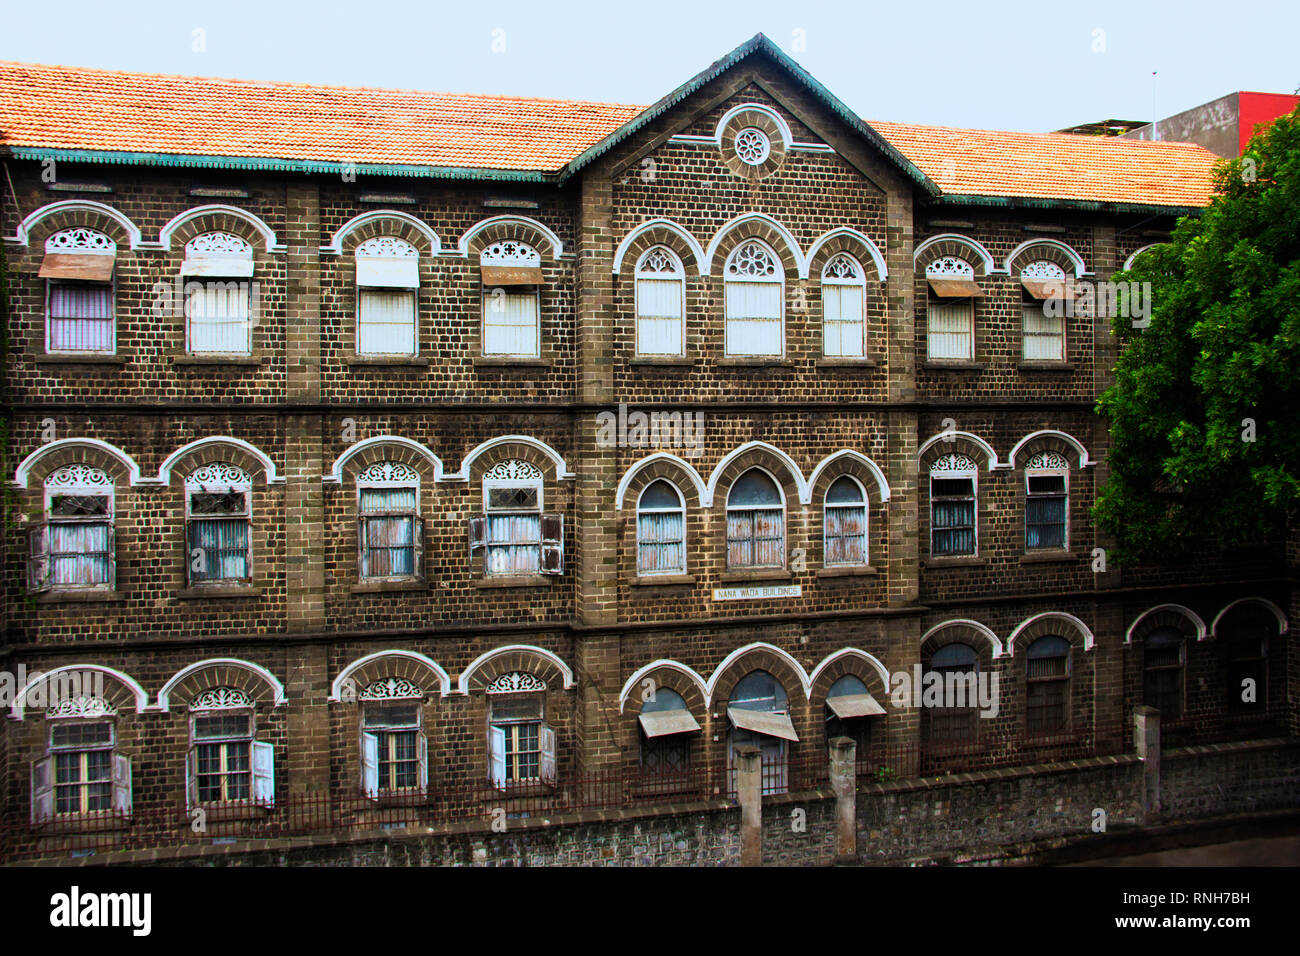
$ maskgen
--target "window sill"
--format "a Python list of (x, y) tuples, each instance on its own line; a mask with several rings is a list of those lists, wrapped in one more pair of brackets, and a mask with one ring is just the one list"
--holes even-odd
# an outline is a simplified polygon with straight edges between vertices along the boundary
[(922, 362), (922, 367), (928, 369), (952, 371), (981, 371), (987, 368), (986, 363), (963, 360), (943, 360), (927, 359)]
[(853, 358), (849, 357), (823, 357), (816, 360), (815, 365), (819, 368), (874, 368), (878, 366), (878, 362), (872, 357)]
[(720, 367), (746, 368), (773, 367), (793, 367), (795, 363), (790, 359), (779, 356), (725, 356), (717, 359), (716, 364)]
[(33, 360), (36, 364), (97, 365), (108, 365), (123, 366), (127, 364), (129, 360), (127, 356), (114, 354), (38, 353), (33, 356)]
[(261, 819), (267, 816), (273, 806), (242, 802), (223, 803), (219, 802), (200, 803), (190, 810), (201, 809), (206, 817), (206, 822), (211, 823)]
[(829, 579), (878, 576), (880, 572), (877, 568), (867, 565), (859, 566), (837, 566), (820, 568), (816, 573), (817, 579)]
[(185, 354), (173, 354), (170, 358), (171, 364), (181, 366), (259, 366), (266, 363), (266, 359), (257, 355), (250, 356), (244, 355), (216, 355), (183, 353)]
[(676, 366), (685, 367), (697, 365), (697, 359), (683, 356), (638, 356), (629, 360), (629, 364), (634, 367)]
[(474, 356), (471, 363), (476, 367), (499, 368), (507, 369), (516, 368), (549, 368), (554, 364), (550, 358), (541, 357), (511, 356), (506, 355), (494, 356)]
[(426, 357), (415, 356), (357, 355), (353, 354), (346, 357), (345, 361), (348, 366), (408, 367), (419, 368), (427, 368), (430, 364), (430, 360)]
[(631, 577), (628, 581), (629, 585), (635, 587), (656, 587), (694, 585), (697, 578), (691, 574), (665, 574), (663, 575), (644, 575)]
[(723, 572), (719, 577), (719, 581), (725, 584), (758, 581), (789, 581), (793, 579), (793, 573), (786, 569), (775, 569), (767, 569), (741, 570)]
[(125, 602), (126, 597), (116, 590), (98, 589), (83, 589), (79, 590), (52, 590), (40, 594), (37, 598), (38, 602), (43, 604), (66, 603), (104, 603)]
[(1080, 555), (1067, 551), (1052, 550), (1025, 554), (1020, 559), (1021, 564), (1073, 563), (1079, 560)]
[(383, 593), (388, 592), (403, 592), (427, 590), (429, 586), (427, 582), (419, 580), (393, 580), (391, 581), (369, 581), (355, 584), (350, 587), (350, 593), (355, 594)]
[(129, 813), (125, 816), (113, 811), (101, 811), (84, 813), (60, 815), (40, 821), (35, 825), (42, 837), (64, 834), (104, 832), (129, 829), (131, 822)]
[(933, 557), (922, 560), (922, 566), (929, 568), (974, 567), (982, 567), (988, 564), (987, 559), (974, 556), (963, 556), (959, 557)]
[(551, 575), (537, 575), (501, 576), (491, 576), (478, 579), (474, 581), (474, 587), (483, 589), (498, 588), (514, 588), (547, 587), (551, 586)]
[(1064, 361), (1021, 361), (1018, 366), (1021, 371), (1072, 371), (1076, 368), (1075, 364)]
[(210, 585), (184, 588), (176, 593), (176, 599), (181, 600), (206, 599), (216, 600), (225, 599), (236, 599), (260, 597), (263, 593), (263, 588), (249, 585)]

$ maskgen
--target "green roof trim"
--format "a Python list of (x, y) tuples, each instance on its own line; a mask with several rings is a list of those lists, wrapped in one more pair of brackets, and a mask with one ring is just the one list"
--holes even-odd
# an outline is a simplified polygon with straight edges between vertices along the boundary
[(809, 90), (847, 124), (867, 140), (932, 196), (940, 195), (940, 188), (914, 164), (762, 33), (758, 33), (594, 145), (570, 162), (561, 176), (561, 180), (569, 178), (586, 165), (754, 53), (764, 52)]
[(968, 194), (944, 194), (931, 200), (932, 205), (951, 206), (987, 206), (1005, 208), (1066, 209), (1079, 211), (1167, 215), (1198, 215), (1204, 212), (1204, 207), (1169, 205), (1126, 203), (1066, 199)]
[(341, 175), (345, 172), (366, 175), (413, 178), (474, 179), (543, 183), (556, 181), (556, 174), (539, 171), (444, 167), (403, 164), (375, 164), (309, 160), (181, 154), (64, 149), (23, 146), (12, 146), (9, 150), (16, 159), (39, 161), (50, 159), (68, 162), (284, 172), (293, 173)]

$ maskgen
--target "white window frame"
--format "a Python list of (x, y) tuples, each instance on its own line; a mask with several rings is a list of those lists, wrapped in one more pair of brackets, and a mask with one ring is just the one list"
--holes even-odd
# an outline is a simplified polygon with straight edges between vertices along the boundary
[[(861, 263), (857, 258), (846, 252), (839, 252), (830, 257), (823, 268), (821, 279), (823, 326), (822, 332), (823, 356), (829, 358), (866, 359), (868, 340), (866, 318), (866, 287), (865, 272)], [(827, 319), (827, 287), (834, 289), (857, 288), (860, 296), (860, 314), (855, 318), (845, 319), (842, 314), (837, 320)], [(850, 355), (843, 350), (843, 329), (858, 325), (861, 332), (861, 351)], [(839, 327), (841, 348), (835, 354), (828, 350), (828, 330), (833, 321)], [(842, 260), (847, 262), (856, 274), (852, 277), (834, 276), (829, 274), (836, 263)]]
[[(391, 581), (417, 581), (422, 579), (423, 524), (421, 506), (421, 486), (418, 474), (409, 466), (393, 462), (383, 462), (371, 466), (367, 471), (373, 469), (400, 468), (412, 474), (394, 479), (366, 478), (364, 470), (356, 481), (356, 498), (357, 530), (359, 541), (357, 574), (359, 583), (379, 583)], [(383, 517), (363, 509), (363, 491), (376, 489), (414, 489), (414, 509), (408, 514), (412, 520), (412, 572), (408, 574), (382, 575), (368, 574), (362, 554), (369, 549), (361, 547), (360, 540), (367, 517)]]
[[(973, 459), (955, 453), (941, 456), (930, 467), (928, 492), (930, 511), (930, 557), (941, 559), (957, 559), (978, 557), (980, 547), (979, 524), (979, 483), (978, 468)], [(969, 554), (954, 554), (936, 555), (934, 548), (935, 524), (933, 482), (936, 478), (941, 479), (970, 479), (972, 483), (973, 525), (973, 551)], [(940, 464), (949, 459), (965, 459), (969, 466), (953, 469), (940, 469)]]
[[(869, 542), (870, 520), (870, 500), (862, 483), (854, 476), (847, 474), (836, 475), (827, 486), (827, 491), (823, 498), (823, 563), (825, 567), (864, 567), (870, 564), (870, 547)], [(847, 510), (854, 507), (860, 507), (862, 511), (863, 541), (861, 561), (841, 561), (833, 562), (829, 560), (829, 533), (827, 527), (830, 509)], [(842, 479), (847, 479), (857, 487), (862, 496), (861, 506), (842, 504), (830, 504), (826, 501), (832, 487)]]
[[(482, 291), (481, 328), (481, 352), (484, 357), (508, 357), (539, 358), (541, 354), (541, 329), (540, 286), (515, 286), (510, 289), (527, 288), (527, 292), (507, 291), (507, 287), (483, 285)], [(533, 303), (533, 327), (534, 349), (530, 352), (489, 351), (488, 318), (498, 287), (507, 300), (511, 297), (530, 298)], [(535, 248), (528, 244), (514, 240), (494, 242), (480, 253), (480, 266), (518, 266), (540, 268), (540, 255)], [(499, 326), (503, 328), (524, 328), (519, 326)]]
[[(783, 261), (767, 243), (757, 238), (746, 238), (738, 243), (727, 258), (723, 269), (724, 339), (725, 355), (731, 357), (784, 358), (786, 338), (785, 321), (786, 304), (785, 273)], [(774, 284), (779, 287), (779, 316), (775, 319), (756, 319), (744, 316), (732, 316), (729, 290), (738, 285), (761, 285)], [(738, 322), (755, 321), (770, 322), (774, 321), (778, 324), (779, 349), (774, 352), (732, 351), (731, 325), (733, 321)], [(757, 246), (769, 257), (775, 272), (769, 276), (746, 276), (733, 278), (732, 274), (738, 255), (752, 246)]]
[[(423, 726), (423, 697), (413, 697), (387, 698), (363, 701), (359, 716), (360, 732), (362, 787), (363, 793), (372, 799), (388, 796), (419, 794), (427, 792), (428, 782), (428, 767), (427, 738)], [(382, 789), (379, 784), (379, 765), (393, 760), (384, 761), (379, 752), (381, 735), (388, 737), (395, 733), (414, 733), (416, 745), (416, 783), (412, 786), (391, 787), (392, 775), (390, 770), (390, 786)], [(391, 727), (376, 727), (368, 729), (367, 716), (369, 708), (385, 708), (389, 707), (413, 707), (415, 711), (415, 723)], [(370, 758), (371, 750), (375, 758), (373, 766), (374, 788), (370, 786), (366, 776), (371, 769)]]
[[(252, 478), (241, 469), (229, 463), (214, 463), (195, 470), (186, 477), (184, 487), (186, 530), (185, 528), (185, 555), (187, 578), (191, 585), (208, 586), (251, 582), (253, 574)], [(196, 555), (192, 530), (195, 523), (239, 519), (245, 522), (247, 541), (245, 561), (247, 574), (241, 578), (221, 577), (194, 578), (193, 564), (200, 556)], [(192, 495), (196, 493), (224, 493), (239, 493), (244, 495), (244, 511), (242, 515), (192, 515)], [(202, 555), (203, 559), (206, 565), (207, 555)]]
[[(101, 469), (79, 464), (72, 464), (55, 470), (46, 478), (44, 490), (44, 523), (41, 528), (33, 529), (33, 533), (44, 535), (45, 547), (46, 577), (39, 589), (64, 591), (115, 590), (116, 561), (115, 554), (115, 482)], [(107, 528), (108, 581), (89, 584), (55, 582), (50, 537), (51, 527), (68, 524), (102, 524)], [(53, 498), (64, 496), (92, 496), (106, 499), (105, 514), (93, 517), (54, 517), (52, 511)]]
[[(189, 276), (184, 282), (185, 339), (187, 354), (207, 356), (251, 356), (253, 349), (253, 330), (255, 323), (252, 300), (253, 247), (247, 241), (231, 233), (218, 230), (197, 235), (186, 244), (186, 260), (182, 268), (182, 276)], [(241, 296), (238, 300), (243, 304), (244, 348), (214, 349), (197, 349), (194, 344), (193, 323), (194, 302), (197, 296), (207, 296), (211, 287), (220, 286), (229, 294), (231, 285), (236, 285)], [(213, 266), (225, 262), (227, 269)]]
[[(542, 516), (544, 512), (544, 478), (503, 479), (485, 478), (482, 483), (484, 526), (484, 572), (486, 576), (510, 577), (525, 573), (541, 574)], [(532, 547), (535, 542), (492, 543), (489, 534), (492, 517), (509, 515), (532, 516), (534, 511), (504, 511), (490, 507), (490, 491), (494, 489), (521, 490), (535, 490), (537, 500), (535, 512), (537, 523), (537, 538), (535, 544), (537, 551), (537, 568), (530, 572), (508, 571), (492, 572), (492, 549)]]
[[(636, 355), (641, 356), (683, 356), (685, 352), (685, 303), (686, 295), (684, 267), (680, 259), (672, 249), (663, 245), (655, 245), (639, 257), (634, 274), (636, 309)], [(675, 351), (647, 351), (643, 346), (642, 321), (669, 321), (673, 316), (642, 316), (642, 285), (648, 281), (659, 282), (673, 282), (678, 286), (679, 312), (677, 318), (679, 348)], [(657, 254), (666, 258), (672, 267), (670, 271), (648, 271), (647, 266)]]
[[(419, 255), (414, 246), (402, 239), (390, 236), (378, 236), (360, 243), (353, 254), (357, 269), (354, 349), (358, 356), (388, 356), (417, 357), (419, 353), (419, 287), (418, 283)], [(411, 349), (399, 351), (375, 351), (362, 348), (362, 334), (365, 317), (364, 303), (367, 295), (399, 296), (409, 301)], [(382, 276), (389, 284), (374, 284), (362, 281), (362, 265), (367, 262), (378, 262), (393, 269), (413, 261), (416, 275), (414, 288), (402, 282), (399, 277)]]
[[(964, 259), (954, 256), (945, 256), (931, 263), (926, 269), (927, 291), (926, 353), (928, 360), (944, 362), (974, 361), (976, 349), (975, 297), (948, 299), (936, 296), (928, 286), (929, 279), (958, 278), (974, 280), (974, 268)], [(935, 333), (932, 325), (933, 310), (936, 305), (945, 306), (961, 305), (968, 321), (968, 331), (969, 347), (965, 355), (941, 355), (935, 353), (935, 334), (961, 334), (951, 332)]]
[[(1045, 362), (1064, 363), (1067, 359), (1067, 323), (1063, 308), (1059, 309), (1062, 314), (1048, 317), (1042, 300), (1034, 299), (1021, 290), (1021, 318), (1022, 360), (1028, 362)], [(1031, 309), (1045, 321), (1059, 322), (1059, 354), (1052, 356), (1029, 356), (1028, 351), (1030, 334), (1027, 327)], [(1019, 273), (1022, 279), (1059, 283), (1063, 290), (1066, 286), (1067, 278), (1064, 268), (1049, 260), (1036, 260), (1027, 264)], [(1055, 337), (1058, 333), (1033, 333), (1039, 338)]]
[[(788, 509), (783, 487), (780, 481), (766, 468), (757, 465), (746, 469), (733, 481), (728, 489), (724, 513), (724, 546), (726, 550), (726, 560), (725, 567), (727, 571), (759, 571), (783, 569), (787, 566), (789, 543)], [(738, 505), (733, 507), (731, 503), (731, 495), (735, 485), (747, 474), (755, 470), (767, 476), (775, 486), (780, 500), (781, 526), (781, 562), (776, 565), (765, 564), (733, 565), (731, 561), (729, 526), (732, 512), (776, 511), (778, 506), (768, 505)]]
[[(656, 478), (647, 484), (638, 497), (636, 512), (636, 568), (638, 577), (686, 574), (688, 549), (685, 499), (680, 489), (672, 482), (665, 478)], [(682, 526), (682, 537), (680, 545), (680, 567), (667, 570), (645, 570), (641, 564), (642, 535), (641, 522), (642, 515), (675, 514), (680, 517)], [(641, 500), (650, 487), (661, 481), (673, 490), (677, 496), (679, 504), (678, 508), (643, 508)]]
[[(1070, 551), (1070, 471), (1067, 460), (1064, 465), (1057, 465), (1053, 459), (1064, 457), (1056, 453), (1039, 453), (1030, 459), (1025, 468), (1025, 514), (1025, 549), (1027, 553)], [(1030, 477), (1059, 477), (1063, 478), (1064, 498), (1064, 516), (1063, 543), (1061, 548), (1049, 547), (1030, 548), (1028, 541), (1028, 509), (1031, 496), (1029, 483)], [(1035, 464), (1036, 461), (1053, 461), (1049, 464)]]

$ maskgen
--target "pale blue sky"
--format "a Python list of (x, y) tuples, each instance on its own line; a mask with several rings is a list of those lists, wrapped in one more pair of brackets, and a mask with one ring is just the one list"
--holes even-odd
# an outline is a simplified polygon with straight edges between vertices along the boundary
[[(1239, 89), (1292, 93), (1300, 84), (1300, 2), (1098, 2), (945, 3), (937, 0), (848, 3), (675, 1), (570, 3), (549, 2), (407, 3), (397, 0), (360, 3), (225, 0), (203, 4), (61, 0), (57, 2), (0, 2), (0, 59), (215, 76), (651, 103), (756, 32), (763, 31), (864, 118), (1004, 129), (1046, 130), (1109, 117), (1150, 119), (1154, 69), (1156, 111), (1162, 117)], [(204, 30), (205, 51), (195, 52), (194, 30)]]

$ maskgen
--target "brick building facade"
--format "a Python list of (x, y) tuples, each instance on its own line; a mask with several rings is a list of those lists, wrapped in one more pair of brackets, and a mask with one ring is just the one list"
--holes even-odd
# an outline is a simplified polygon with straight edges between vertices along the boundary
[[(156, 119), (131, 126), (135, 96), (194, 112), (208, 92), (263, 98), (268, 109), (305, 89), (6, 65), (0, 72), (8, 177), (1, 211), (9, 287), (7, 474), (13, 500), (5, 569), (5, 670), (35, 675), (3, 724), (4, 814), (53, 854), (78, 827), (122, 832), (151, 813), (267, 814), (296, 800), (431, 802), (436, 793), (473, 792), (456, 813), (481, 817), (527, 787), (532, 799), (598, 774), (685, 776), (720, 794), (733, 745), (760, 744), (771, 791), (824, 769), (828, 736), (854, 737), (862, 774), (901, 774), (1109, 753), (1125, 746), (1132, 707), (1156, 702), (1173, 739), (1194, 742), (1296, 731), (1296, 655), (1288, 655), (1289, 564), (1283, 550), (1205, 556), (1193, 566), (1107, 568), (1089, 510), (1106, 468), (1107, 430), (1092, 412), (1116, 353), (1108, 319), (1087, 309), (1054, 321), (1034, 294), (1042, 281), (1103, 282), (1208, 199), (1210, 154), (1186, 144), (1101, 142), (865, 124), (761, 36), (650, 108), (445, 97), (431, 106), (435, 140), (461, 143), (458, 158), (404, 148), (410, 114), (365, 144), (323, 110), (300, 121), (320, 152), (283, 153), (253, 113), (229, 121), (244, 141), (206, 152)], [(889, 676), (915, 668), (999, 675), (997, 716), (893, 704)], [(115, 133), (102, 143), (77, 122), (78, 88), (112, 97)], [(504, 123), (512, 142), (448, 135), (438, 124), (455, 111)], [(386, 93), (332, 90), (384, 124)], [(54, 699), (57, 675), (90, 675), (95, 689)], [(1257, 702), (1231, 707), (1230, 680), (1257, 678)], [(1001, 135), (994, 153), (970, 146)]]

